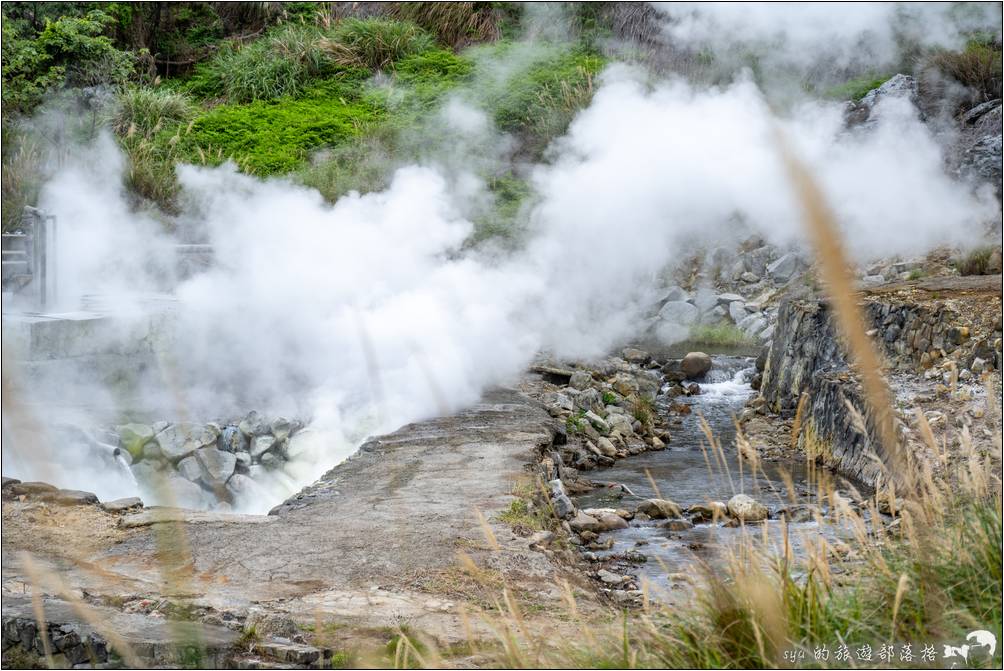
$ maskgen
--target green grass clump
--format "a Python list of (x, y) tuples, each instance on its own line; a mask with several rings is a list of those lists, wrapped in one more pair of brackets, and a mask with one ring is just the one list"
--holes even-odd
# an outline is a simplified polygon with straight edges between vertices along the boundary
[(991, 260), (994, 253), (994, 247), (990, 246), (984, 246), (973, 250), (954, 262), (960, 275), (984, 275), (1000, 271), (991, 268)]
[(511, 503), (509, 507), (498, 515), (499, 520), (509, 525), (519, 532), (530, 533), (546, 529), (548, 525), (548, 514), (533, 506), (530, 501), (524, 498), (516, 498)]
[[(552, 139), (564, 133), (576, 113), (591, 101), (594, 90), (594, 78), (607, 62), (602, 55), (585, 47), (577, 46), (570, 49), (558, 51), (533, 62), (527, 67), (510, 78), (501, 89), (486, 92), (485, 103), (499, 129), (520, 136), (524, 141), (524, 150), (532, 154), (539, 154)], [(506, 48), (504, 44), (500, 49), (503, 55)]]
[(1002, 53), (1000, 44), (990, 40), (979, 40), (970, 40), (963, 51), (938, 50), (928, 58), (927, 65), (965, 86), (975, 94), (973, 102), (981, 102), (1001, 98), (1002, 94)]
[(432, 49), (436, 45), (433, 37), (413, 23), (382, 18), (370, 18), (362, 19), (350, 18), (340, 22), (318, 42), (318, 46), (338, 65), (345, 67), (363, 67), (375, 70), (387, 69), (403, 58)]
[(717, 346), (739, 346), (752, 344), (754, 341), (733, 324), (727, 323), (714, 324), (716, 325), (706, 324), (695, 325), (690, 332), (688, 341), (697, 344)]
[(381, 117), (382, 110), (360, 97), (354, 97), (353, 76), (333, 78), (312, 88), (302, 98), (273, 101), (258, 101), (243, 105), (225, 105), (217, 107), (194, 120), (189, 128), (159, 140), (175, 144), (178, 157), (193, 163), (214, 164), (232, 159), (243, 171), (259, 175), (270, 175), (291, 172), (308, 158), (310, 152), (321, 147), (337, 144), (361, 134), (367, 125)]
[(606, 405), (616, 405), (619, 400), (618, 396), (612, 392), (608, 391), (604, 391), (602, 394), (602, 402)]
[(833, 87), (827, 90), (823, 93), (824, 97), (836, 100), (858, 102), (870, 91), (879, 87), (889, 79), (890, 75), (885, 74), (879, 75), (872, 73), (848, 81), (842, 84)]
[(189, 121), (195, 115), (195, 108), (186, 94), (161, 88), (130, 87), (120, 95), (118, 108), (112, 120), (113, 130), (122, 135), (139, 132), (145, 135), (163, 128)]

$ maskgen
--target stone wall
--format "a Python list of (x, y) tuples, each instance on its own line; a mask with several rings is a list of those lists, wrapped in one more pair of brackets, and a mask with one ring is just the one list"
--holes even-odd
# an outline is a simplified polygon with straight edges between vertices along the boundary
[[(772, 342), (760, 360), (759, 403), (762, 410), (794, 417), (803, 392), (808, 398), (801, 418), (804, 429), (799, 436), (799, 448), (826, 466), (868, 484), (875, 484), (882, 469), (876, 454), (877, 441), (860, 385), (850, 369), (842, 343), (836, 332), (831, 308), (823, 301), (792, 300), (782, 304)], [(869, 334), (880, 344), (890, 370), (914, 373), (936, 384), (975, 380), (982, 374), (1000, 367), (1000, 294), (966, 295), (957, 300), (932, 299), (932, 291), (918, 296), (911, 286), (910, 291), (866, 296), (863, 308), (871, 327)]]

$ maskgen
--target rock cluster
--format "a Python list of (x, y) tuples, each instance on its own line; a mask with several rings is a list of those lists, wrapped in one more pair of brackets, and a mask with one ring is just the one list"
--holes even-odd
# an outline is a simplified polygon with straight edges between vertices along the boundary
[(2, 625), (2, 647), (4, 652), (15, 647), (41, 657), (46, 652), (43, 640), (43, 632), (47, 637), (56, 668), (91, 668), (92, 664), (103, 665), (109, 662), (109, 651), (107, 643), (101, 636), (76, 624), (59, 624), (47, 621), (45, 632), (40, 631), (36, 619), (26, 617), (11, 617), (4, 615)]
[(282, 468), (288, 459), (290, 439), (304, 426), (298, 421), (279, 417), (269, 421), (253, 411), (242, 419), (219, 423), (161, 422), (151, 425), (132, 423), (116, 427), (121, 457), (127, 461), (137, 480), (163, 498), (168, 491), (173, 503), (188, 507), (202, 507), (225, 508), (241, 497), (254, 496), (257, 484), (267, 472)]

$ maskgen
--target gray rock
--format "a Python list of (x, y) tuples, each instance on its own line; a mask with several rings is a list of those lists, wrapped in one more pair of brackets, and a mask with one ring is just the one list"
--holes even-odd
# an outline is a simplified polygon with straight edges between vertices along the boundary
[(152, 441), (144, 445), (142, 458), (145, 460), (158, 461), (165, 459), (165, 456), (162, 449), (156, 441)]
[(747, 313), (744, 301), (739, 300), (731, 302), (728, 307), (729, 315), (732, 321), (737, 324), (746, 317)]
[(613, 444), (608, 438), (601, 436), (596, 440), (595, 446), (596, 450), (603, 456), (610, 457), (615, 457), (617, 453), (616, 447)]
[(597, 576), (604, 584), (619, 585), (629, 581), (631, 577), (615, 574), (605, 569), (601, 569), (597, 572)]
[(784, 283), (790, 280), (795, 274), (799, 267), (799, 261), (797, 256), (793, 253), (789, 252), (767, 266), (767, 273), (770, 278), (776, 282)]
[(685, 290), (678, 286), (671, 286), (660, 296), (659, 303), (686, 301), (690, 295)]
[(179, 460), (189, 455), (199, 448), (215, 444), (219, 432), (211, 425), (204, 425), (189, 423), (180, 423), (170, 425), (155, 437), (165, 457), (173, 461)]
[(664, 499), (648, 499), (640, 502), (636, 508), (636, 512), (645, 514), (653, 519), (676, 518), (682, 517), (682, 511), (676, 503), (670, 500)]
[(569, 521), (570, 528), (577, 533), (585, 531), (589, 531), (597, 533), (601, 530), (601, 525), (599, 520), (580, 511)]
[(688, 326), (697, 322), (700, 315), (700, 309), (696, 306), (684, 301), (669, 301), (663, 305), (659, 312), (659, 317), (664, 321), (683, 326)]
[(214, 447), (208, 447), (197, 450), (195, 454), (204, 472), (207, 484), (224, 483), (234, 472), (236, 464), (236, 457), (233, 453), (222, 451)]
[(273, 436), (267, 435), (261, 435), (252, 438), (249, 451), (252, 458), (255, 459), (259, 458), (273, 447), (277, 440)]
[(549, 480), (551, 502), (554, 515), (559, 519), (567, 519), (575, 512), (575, 508), (571, 500), (568, 496), (561, 479)]
[(187, 480), (193, 482), (197, 482), (202, 478), (203, 472), (198, 459), (194, 454), (179, 461), (176, 467), (179, 474)]
[(760, 276), (748, 271), (741, 274), (740, 279), (744, 282), (750, 284), (754, 284), (760, 281)]
[(850, 125), (866, 123), (872, 121), (871, 116), (875, 108), (883, 99), (892, 98), (905, 98), (916, 104), (918, 100), (918, 90), (916, 80), (909, 75), (897, 74), (877, 88), (870, 91), (857, 103), (848, 105), (847, 120)]
[(260, 461), (261, 465), (268, 469), (276, 469), (281, 467), (283, 463), (283, 459), (273, 452), (267, 452), (261, 456)]
[(270, 429), (269, 425), (261, 419), (256, 411), (251, 411), (238, 425), (240, 431), (244, 433), (247, 438), (251, 439), (257, 436), (264, 435), (268, 433)]
[(101, 506), (106, 512), (114, 513), (126, 511), (135, 508), (143, 508), (143, 503), (141, 499), (137, 497), (128, 497), (102, 503)]
[(97, 496), (93, 493), (79, 490), (59, 489), (54, 492), (49, 492), (39, 495), (38, 498), (59, 505), (70, 506), (95, 504), (99, 502)]
[(862, 284), (865, 286), (875, 286), (883, 284), (886, 282), (886, 278), (880, 274), (873, 275), (867, 275), (862, 278)]
[(597, 531), (604, 532), (628, 528), (628, 522), (616, 514), (610, 513), (603, 513), (597, 518), (599, 522), (600, 527)]
[(602, 434), (608, 434), (610, 431), (610, 426), (602, 417), (591, 411), (587, 411), (583, 417), (598, 431)]
[(730, 515), (744, 522), (758, 522), (767, 519), (768, 515), (768, 509), (762, 504), (745, 494), (737, 494), (728, 501), (727, 506)]
[(281, 441), (287, 439), (290, 435), (292, 431), (292, 423), (287, 419), (280, 417), (273, 421), (270, 426), (271, 432), (276, 439)]
[(592, 384), (593, 380), (592, 376), (588, 371), (578, 370), (571, 375), (568, 385), (575, 389), (582, 390), (589, 388)]
[(168, 474), (161, 482), (161, 486), (156, 491), (166, 493), (170, 497), (168, 501), (182, 507), (189, 507), (200, 508), (206, 503), (206, 494), (203, 489), (196, 484), (179, 476)]
[(762, 246), (743, 255), (743, 260), (745, 270), (758, 278), (764, 275), (772, 253), (772, 249), (768, 246)]
[(725, 306), (730, 306), (731, 303), (738, 301), (744, 301), (744, 297), (738, 294), (732, 293), (724, 293), (718, 295), (716, 300), (718, 305)]
[[(226, 489), (234, 496), (240, 499), (246, 500), (255, 499), (261, 499), (268, 496), (267, 492), (250, 476), (236, 473), (226, 482)], [(252, 469), (261, 468), (253, 465)]]
[(665, 520), (660, 526), (670, 531), (685, 531), (693, 528), (694, 524), (685, 519), (679, 518), (674, 518)]
[(622, 350), (623, 358), (630, 363), (639, 364), (644, 364), (651, 360), (651, 356), (645, 351), (634, 348), (626, 348)]
[(686, 379), (696, 379), (701, 377), (711, 370), (712, 366), (712, 360), (710, 356), (703, 352), (689, 352), (682, 360), (679, 367), (686, 377)]
[(721, 320), (728, 315), (728, 310), (724, 307), (720, 305), (716, 305), (708, 314), (711, 318), (712, 323)]

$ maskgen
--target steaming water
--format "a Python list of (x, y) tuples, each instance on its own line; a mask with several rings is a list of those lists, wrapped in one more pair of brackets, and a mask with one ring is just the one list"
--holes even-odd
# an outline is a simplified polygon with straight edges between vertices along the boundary
[[(683, 508), (711, 500), (726, 501), (737, 493), (747, 493), (775, 512), (791, 502), (780, 475), (783, 470), (792, 476), (800, 503), (809, 503), (812, 498), (805, 476), (805, 465), (799, 462), (763, 463), (765, 473), (749, 474), (747, 464), (741, 476), (735, 455), (735, 417), (753, 392), (749, 382), (754, 372), (752, 357), (715, 357), (714, 366), (701, 386), (702, 395), (675, 399), (692, 407), (692, 414), (682, 416), (680, 425), (670, 427), (672, 439), (666, 450), (646, 453), (618, 461), (613, 467), (592, 473), (592, 479), (625, 484), (635, 495), (612, 500), (602, 488), (577, 498), (578, 507), (633, 508), (639, 500), (660, 496), (674, 501)], [(636, 573), (661, 591), (673, 585), (671, 573), (692, 572), (695, 560), (717, 565), (723, 557), (722, 549), (746, 537), (759, 538), (765, 525), (770, 543), (780, 544), (783, 525), (778, 519), (742, 530), (701, 523), (688, 531), (672, 532), (658, 526), (662, 520), (633, 522), (629, 528), (610, 533), (615, 543), (611, 550), (596, 553), (601, 557), (628, 551), (640, 552), (649, 558), (645, 564), (622, 565), (623, 570)], [(796, 555), (803, 554), (806, 541), (819, 535), (834, 536), (831, 529), (822, 529), (815, 521), (789, 524), (790, 541)], [(699, 416), (704, 416), (726, 453), (729, 471), (722, 469), (710, 453), (707, 459), (701, 446), (707, 442), (699, 425)], [(665, 411), (666, 399), (661, 397), (657, 404)], [(659, 491), (654, 490), (647, 474), (651, 475)]]

